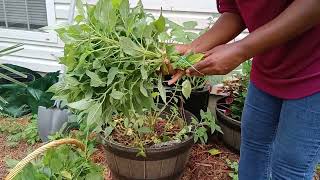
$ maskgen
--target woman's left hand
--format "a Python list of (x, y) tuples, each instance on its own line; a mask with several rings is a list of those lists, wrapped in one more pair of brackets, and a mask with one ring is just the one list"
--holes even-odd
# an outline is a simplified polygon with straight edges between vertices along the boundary
[(216, 75), (223, 75), (227, 74), (233, 70), (237, 67), (242, 63), (247, 60), (244, 49), (237, 43), (230, 43), (232, 44), (227, 44), (218, 46), (209, 51), (205, 53), (205, 59), (196, 64), (192, 67), (186, 70), (187, 75), (192, 76)]

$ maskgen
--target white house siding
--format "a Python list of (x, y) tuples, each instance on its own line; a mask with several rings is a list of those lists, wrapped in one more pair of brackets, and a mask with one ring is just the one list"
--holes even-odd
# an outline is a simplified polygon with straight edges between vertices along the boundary
[[(6, 47), (14, 44), (18, 42), (24, 43), (24, 50), (16, 53), (14, 55), (1, 58), (2, 62), (11, 63), (24, 66), (40, 72), (48, 72), (61, 70), (61, 65), (59, 65), (56, 57), (63, 52), (63, 45), (59, 39), (53, 41), (55, 42), (47, 42), (43, 41), (7, 38), (6, 35), (0, 35), (0, 48)], [(196, 30), (200, 30), (208, 26), (208, 18), (212, 16), (218, 16), (215, 0), (197, 0), (199, 1), (191, 0), (143, 0), (144, 7), (148, 12), (152, 13), (156, 16), (160, 14), (160, 7), (162, 7), (164, 16), (178, 23), (192, 20), (198, 22), (198, 26)], [(55, 24), (66, 23), (71, 10), (70, 8), (71, 0), (50, 0), (54, 2), (54, 6)], [(138, 0), (130, 0), (131, 5), (135, 5)], [(97, 0), (88, 0), (89, 3), (95, 3)]]

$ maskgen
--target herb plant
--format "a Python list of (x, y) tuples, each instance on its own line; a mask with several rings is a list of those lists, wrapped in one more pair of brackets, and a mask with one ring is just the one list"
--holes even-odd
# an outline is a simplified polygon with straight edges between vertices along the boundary
[[(88, 152), (82, 152), (67, 145), (63, 145), (63, 146), (53, 149), (48, 150), (43, 157), (29, 164), (24, 168), (22, 172), (17, 175), (14, 179), (17, 180), (22, 180), (26, 179), (31, 180), (40, 180), (62, 179), (69, 180), (67, 179), (90, 180), (103, 180), (103, 169), (99, 166), (90, 161), (90, 156), (93, 151), (92, 147), (88, 148)], [(16, 164), (10, 163), (11, 167), (12, 167)], [(14, 162), (12, 159), (6, 162)]]
[(36, 116), (32, 116), (26, 125), (24, 125), (20, 123), (15, 120), (4, 120), (0, 122), (0, 132), (7, 134), (8, 134), (7, 139), (7, 145), (11, 147), (15, 147), (20, 141), (26, 141), (27, 143), (32, 145), (40, 141), (40, 138), (38, 134), (37, 120)]
[(226, 159), (226, 162), (228, 166), (228, 167), (233, 171), (228, 174), (230, 178), (231, 176), (232, 180), (236, 180), (240, 179), (238, 177), (238, 172), (239, 166), (238, 162), (235, 161), (233, 162), (228, 159)]
[[(64, 55), (59, 61), (68, 68), (63, 79), (48, 90), (55, 93), (54, 99), (63, 100), (72, 111), (78, 115), (80, 121), (86, 124), (87, 130), (99, 132), (103, 129), (105, 136), (125, 145), (142, 149), (153, 145), (175, 140), (179, 137), (180, 142), (184, 137), (176, 135), (187, 126), (176, 108), (171, 108), (171, 114), (162, 118), (168, 104), (162, 76), (158, 73), (165, 59), (169, 59), (179, 68), (186, 68), (192, 66), (196, 61), (201, 60), (202, 55), (194, 54), (183, 57), (176, 52), (174, 45), (168, 44), (161, 39), (168, 31), (166, 24), (170, 23), (161, 14), (159, 18), (155, 18), (150, 14), (145, 13), (141, 1), (134, 8), (130, 9), (128, 0), (101, 0), (95, 5), (85, 5), (79, 0), (77, 4), (79, 15), (75, 17), (75, 24), (56, 30), (59, 36), (65, 44)], [(191, 90), (190, 82), (186, 81), (181, 89), (185, 97), (190, 96)], [(165, 106), (158, 108), (158, 101), (160, 97), (163, 101)], [(187, 60), (189, 64), (183, 64), (181, 59)], [(185, 133), (191, 134), (190, 130)], [(140, 155), (144, 155), (142, 150)]]

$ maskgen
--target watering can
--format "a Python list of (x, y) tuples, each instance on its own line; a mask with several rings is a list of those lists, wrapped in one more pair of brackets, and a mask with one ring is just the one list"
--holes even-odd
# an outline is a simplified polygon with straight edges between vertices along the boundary
[(54, 105), (52, 108), (48, 108), (41, 106), (38, 107), (38, 125), (39, 135), (41, 139), (43, 142), (47, 142), (49, 140), (48, 136), (60, 131), (60, 130), (63, 126), (65, 124), (68, 122), (68, 116), (72, 114), (67, 110), (69, 109), (63, 109), (61, 106), (61, 102), (59, 101), (55, 101)]

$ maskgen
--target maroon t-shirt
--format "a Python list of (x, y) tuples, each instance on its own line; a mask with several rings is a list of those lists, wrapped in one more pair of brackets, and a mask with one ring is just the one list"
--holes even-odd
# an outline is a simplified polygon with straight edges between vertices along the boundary
[[(251, 75), (251, 82), (260, 89), (274, 96), (286, 99), (295, 99), (305, 97), (320, 92), (320, 24), (319, 24), (293, 39), (262, 54), (257, 55), (253, 59), (253, 63)], [(239, 13), (243, 19), (250, 33), (251, 32), (275, 18), (289, 6), (294, 0), (259, 0), (255, 1), (251, 0), (217, 0), (218, 9), (220, 13), (228, 12)]]

